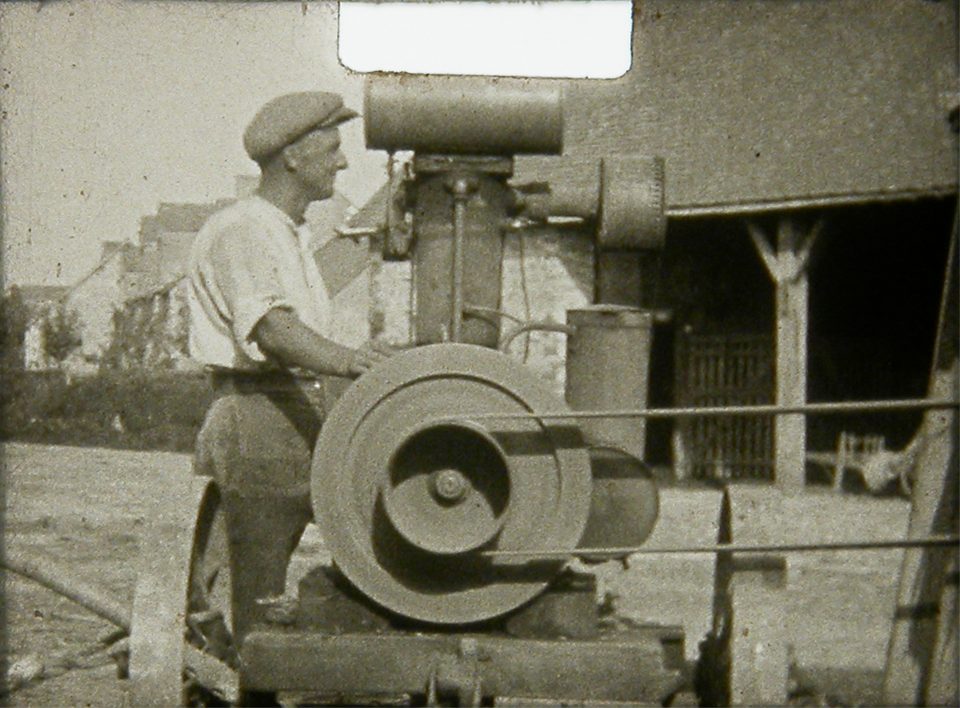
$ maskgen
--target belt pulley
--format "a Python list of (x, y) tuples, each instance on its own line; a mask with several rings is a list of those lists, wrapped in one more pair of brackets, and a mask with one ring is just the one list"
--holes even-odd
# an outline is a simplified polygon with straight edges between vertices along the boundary
[(565, 407), (562, 401), (518, 361), (494, 351), (473, 345), (441, 344), (417, 348), (392, 358), (354, 383), (332, 410), (317, 442), (311, 483), (314, 512), (336, 564), (355, 586), (376, 602), (405, 617), (441, 624), (463, 624), (491, 618), (512, 610), (537, 595), (555, 575), (563, 561), (532, 564), (520, 560), (483, 557), (482, 552), (577, 545), (589, 514), (591, 488), (589, 456), (576, 425), (545, 423), (536, 419), (472, 420), (471, 416), (494, 412), (533, 413)]

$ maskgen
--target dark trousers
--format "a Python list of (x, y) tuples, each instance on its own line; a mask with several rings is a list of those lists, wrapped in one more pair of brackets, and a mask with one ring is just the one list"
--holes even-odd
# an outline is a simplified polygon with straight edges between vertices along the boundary
[(231, 572), (233, 633), (238, 645), (252, 626), (262, 619), (263, 612), (256, 599), (283, 594), (287, 565), (312, 514), (310, 502), (310, 473), (313, 448), (325, 414), (325, 391), (323, 387), (281, 376), (263, 377), (218, 375), (213, 378), (217, 397), (208, 412), (197, 441), (195, 463), (195, 473), (213, 477), (219, 488), (225, 516)]

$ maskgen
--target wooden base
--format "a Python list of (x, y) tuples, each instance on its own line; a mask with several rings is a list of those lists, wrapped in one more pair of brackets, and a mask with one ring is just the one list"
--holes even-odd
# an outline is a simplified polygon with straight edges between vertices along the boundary
[(619, 632), (614, 636), (587, 641), (518, 639), (494, 634), (424, 634), (412, 633), (327, 635), (318, 633), (275, 630), (250, 632), (242, 649), (241, 686), (245, 692), (291, 692), (321, 703), (328, 699), (349, 704), (353, 698), (424, 701), (432, 689), (440, 702), (463, 703), (463, 696), (477, 696), (485, 702), (498, 697), (526, 697), (568, 702), (612, 701), (659, 704), (684, 686), (683, 667), (666, 666), (659, 634), (654, 631)]
[(290, 611), (266, 614), (276, 620), (256, 627), (245, 639), (241, 651), (240, 685), (245, 695), (279, 694), (286, 702), (318, 704), (489, 704), (497, 699), (592, 705), (600, 703), (659, 704), (686, 686), (682, 629), (671, 626), (631, 626), (601, 622), (597, 608), (595, 578), (590, 574), (563, 572), (545, 593), (505, 618), (469, 627), (437, 627), (398, 618), (364, 599), (330, 568), (317, 568), (301, 581), (299, 603)]

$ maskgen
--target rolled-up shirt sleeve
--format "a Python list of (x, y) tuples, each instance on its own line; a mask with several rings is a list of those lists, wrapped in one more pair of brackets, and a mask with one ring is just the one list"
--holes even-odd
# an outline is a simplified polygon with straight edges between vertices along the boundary
[(294, 309), (285, 296), (278, 270), (278, 258), (271, 251), (269, 242), (256, 232), (256, 225), (240, 223), (220, 232), (208, 251), (208, 278), (212, 279), (223, 301), (224, 319), (228, 322), (236, 344), (254, 361), (264, 361), (266, 357), (251, 337), (255, 326), (268, 311), (275, 308)]

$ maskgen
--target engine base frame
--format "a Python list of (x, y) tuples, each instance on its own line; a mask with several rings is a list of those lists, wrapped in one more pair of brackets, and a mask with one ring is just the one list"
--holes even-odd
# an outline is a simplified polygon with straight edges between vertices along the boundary
[(279, 629), (255, 630), (246, 637), (241, 653), (240, 683), (243, 691), (283, 693), (285, 700), (318, 704), (349, 704), (358, 700), (406, 704), (480, 705), (507, 698), (547, 699), (562, 702), (607, 702), (660, 704), (685, 686), (681, 647), (678, 660), (676, 628), (640, 627), (626, 631), (621, 630), (591, 640), (527, 639), (484, 633), (418, 633), (414, 632), (330, 634)]
[(240, 685), (244, 694), (278, 694), (286, 704), (486, 705), (537, 700), (569, 704), (660, 704), (687, 685), (689, 676), (684, 660), (684, 633), (681, 627), (643, 624), (599, 616), (593, 575), (568, 571), (561, 574), (542, 595), (507, 616), (479, 624), (454, 628), (433, 626), (392, 615), (360, 595), (332, 568), (320, 566), (301, 579), (297, 604), (266, 613), (270, 621), (257, 627), (245, 638), (241, 651)]

